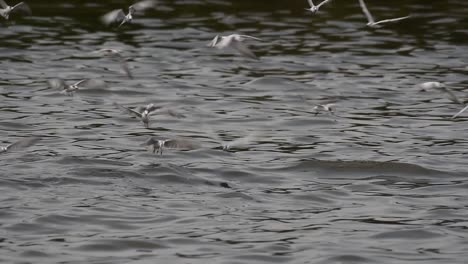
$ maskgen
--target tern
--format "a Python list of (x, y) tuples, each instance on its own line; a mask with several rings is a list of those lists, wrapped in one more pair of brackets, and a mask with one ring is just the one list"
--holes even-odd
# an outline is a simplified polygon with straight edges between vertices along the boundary
[(133, 15), (138, 11), (142, 11), (148, 9), (153, 8), (156, 6), (156, 2), (153, 0), (145, 0), (136, 3), (128, 7), (128, 12), (126, 15), (122, 9), (117, 9), (107, 13), (101, 17), (101, 20), (104, 24), (109, 25), (116, 23), (120, 23), (118, 27), (120, 27), (124, 24), (132, 21), (133, 19)]
[(106, 56), (117, 59), (119, 62), (121, 67), (128, 77), (128, 78), (133, 79), (133, 76), (128, 66), (128, 64), (125, 58), (121, 55), (121, 51), (120, 50), (112, 49), (104, 48), (106, 49), (101, 49), (94, 52), (96, 52), (105, 56)]
[(145, 127), (145, 128), (149, 128), (149, 119), (151, 115), (156, 114), (166, 114), (172, 116), (172, 117), (181, 118), (185, 117), (183, 114), (177, 113), (175, 111), (168, 109), (164, 109), (164, 108), (160, 106), (156, 106), (152, 103), (145, 106), (135, 107), (137, 108), (133, 109), (126, 107), (114, 102), (113, 104), (117, 107), (123, 110), (129, 114), (134, 116), (140, 119), (143, 123)]
[(29, 7), (26, 3), (22, 2), (19, 3), (13, 6), (13, 7), (6, 4), (4, 0), (0, 0), (0, 7), (1, 5), (0, 12), (0, 16), (1, 16), (8, 20), (10, 14), (16, 12), (21, 11), (28, 14), (31, 14), (31, 11)]
[(328, 112), (329, 113), (333, 115), (334, 115), (334, 107), (337, 105), (333, 103), (328, 103), (330, 104), (319, 104), (313, 107), (312, 109), (315, 113), (315, 116), (319, 114), (322, 111)]
[(30, 146), (34, 144), (40, 140), (40, 138), (38, 137), (29, 137), (31, 138), (26, 138), (15, 142), (9, 145), (5, 146), (0, 146), (0, 153), (2, 153), (14, 150), (25, 148)]
[(62, 89), (61, 93), (64, 93), (68, 95), (73, 95), (73, 93), (81, 88), (86, 87), (105, 87), (106, 85), (104, 81), (98, 80), (87, 79), (83, 79), (72, 84), (67, 84), (64, 80), (60, 79), (50, 79), (52, 80), (48, 80), (48, 85), (49, 84), (51, 88), (58, 89)]
[(320, 7), (325, 4), (331, 1), (332, 0), (325, 0), (320, 3), (321, 4), (315, 5), (314, 4), (312, 0), (308, 0), (308, 2), (310, 6), (310, 8), (306, 8), (305, 10), (307, 10), (313, 13), (314, 13), (318, 12)]
[(246, 35), (234, 34), (226, 36), (220, 36), (218, 35), (206, 46), (211, 47), (217, 48), (219, 49), (223, 49), (229, 47), (234, 49), (240, 53), (242, 55), (246, 57), (258, 60), (258, 57), (242, 42), (247, 39), (251, 39), (259, 41), (261, 41), (261, 39), (254, 37)]
[(147, 141), (142, 144), (142, 146), (151, 147), (153, 148), (153, 153), (156, 153), (157, 150), (160, 155), (162, 155), (163, 151), (164, 148), (166, 148), (192, 150), (201, 147), (197, 144), (187, 139), (179, 138), (171, 139), (167, 138), (155, 137), (150, 137)]
[(379, 21), (375, 21), (373, 17), (367, 8), (366, 4), (365, 4), (364, 0), (359, 0), (360, 5), (364, 13), (368, 20), (367, 26), (375, 28), (379, 27), (379, 24), (387, 23), (392, 22), (396, 22), (405, 19), (409, 18), (411, 16), (406, 16), (397, 18), (381, 20)]
[(243, 137), (239, 138), (229, 142), (223, 142), (221, 143), (223, 151), (228, 151), (234, 148), (245, 148), (251, 143), (258, 138), (257, 134), (253, 133)]

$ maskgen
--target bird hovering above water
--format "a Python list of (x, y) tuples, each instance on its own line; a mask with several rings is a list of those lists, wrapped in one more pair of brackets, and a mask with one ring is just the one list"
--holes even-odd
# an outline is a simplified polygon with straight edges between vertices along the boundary
[(320, 104), (313, 107), (312, 109), (315, 113), (315, 116), (319, 114), (322, 110), (323, 111), (330, 113), (332, 115), (334, 115), (334, 108), (336, 104), (332, 103), (328, 103), (330, 104)]
[(28, 147), (34, 144), (40, 140), (40, 138), (38, 137), (29, 137), (31, 138), (26, 138), (15, 142), (9, 145), (5, 146), (0, 146), (0, 153), (2, 153), (19, 149)]
[(106, 84), (102, 81), (89, 79), (83, 79), (72, 84), (67, 84), (64, 80), (60, 79), (50, 79), (52, 80), (48, 80), (48, 83), (51, 88), (58, 89), (62, 89), (61, 93), (65, 93), (68, 95), (73, 95), (73, 93), (81, 88), (86, 87), (94, 86), (95, 87), (104, 87), (105, 85)]
[(13, 7), (6, 4), (4, 0), (0, 0), (0, 7), (1, 5), (0, 12), (0, 16), (1, 16), (8, 20), (11, 13), (20, 12), (20, 11), (27, 14), (31, 14), (31, 10), (27, 4), (23, 2), (21, 2), (13, 6)]
[(164, 108), (160, 106), (156, 106), (152, 103), (145, 106), (140, 106), (133, 109), (126, 107), (114, 102), (113, 104), (117, 107), (123, 110), (129, 114), (134, 116), (140, 119), (143, 123), (145, 127), (145, 128), (149, 128), (149, 119), (151, 115), (156, 114), (166, 114), (170, 116), (178, 118), (181, 118), (186, 117), (182, 114), (178, 113), (170, 109), (164, 109)]
[(312, 0), (308, 0), (308, 2), (310, 6), (310, 8), (307, 8), (305, 9), (313, 13), (314, 13), (318, 12), (320, 7), (328, 2), (332, 1), (330, 0), (325, 0), (323, 1), (319, 4), (318, 5), (314, 5), (314, 4)]
[(119, 50), (113, 49), (109, 49), (105, 48), (107, 49), (102, 49), (95, 51), (97, 53), (105, 55), (103, 56), (108, 56), (112, 58), (114, 58), (118, 60), (121, 66), (121, 67), (128, 77), (128, 78), (133, 79), (133, 76), (128, 66), (128, 64), (125, 58), (121, 55), (121, 51)]
[(233, 35), (224, 36), (220, 36), (218, 35), (206, 46), (211, 47), (217, 48), (219, 49), (223, 49), (229, 47), (234, 49), (239, 52), (243, 56), (258, 60), (258, 57), (242, 42), (247, 39), (251, 39), (259, 41), (261, 41), (261, 39), (254, 37), (246, 35), (232, 34)]
[(396, 22), (401, 20), (409, 18), (411, 16), (406, 16), (397, 18), (381, 20), (379, 21), (375, 21), (373, 17), (367, 8), (366, 4), (365, 4), (364, 0), (359, 0), (359, 1), (361, 8), (368, 20), (367, 26), (375, 28), (380, 27), (379, 23), (380, 24), (392, 22)]
[(142, 144), (142, 146), (151, 147), (153, 148), (153, 153), (156, 153), (157, 150), (160, 155), (162, 155), (163, 151), (164, 148), (166, 148), (192, 150), (201, 147), (197, 144), (187, 139), (178, 138), (174, 139), (163, 138), (159, 137), (150, 137), (147, 141)]
[(132, 21), (133, 19), (133, 15), (138, 11), (143, 11), (147, 9), (153, 8), (156, 6), (156, 2), (153, 0), (145, 0), (138, 2), (128, 7), (128, 12), (126, 15), (122, 9), (117, 9), (105, 14), (101, 17), (101, 21), (106, 25), (110, 25), (115, 23), (119, 23), (119, 27), (120, 27), (124, 24)]

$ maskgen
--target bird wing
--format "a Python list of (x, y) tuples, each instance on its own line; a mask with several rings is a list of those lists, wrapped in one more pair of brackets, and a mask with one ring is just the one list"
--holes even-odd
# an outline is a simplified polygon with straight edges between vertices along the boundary
[(132, 7), (137, 11), (143, 11), (147, 9), (154, 8), (156, 5), (156, 1), (152, 0), (144, 0), (136, 3), (131, 6)]
[(22, 2), (19, 3), (12, 7), (11, 12), (20, 12), (31, 15), (30, 14), (32, 13), (30, 8), (26, 3)]
[(466, 106), (456, 114), (453, 116), (452, 115), (452, 119), (456, 118), (457, 117), (461, 114), (468, 109), (468, 105)]
[(242, 41), (246, 39), (251, 39), (259, 41), (262, 41), (262, 39), (247, 35), (237, 35), (240, 37), (240, 41)]
[(257, 138), (257, 134), (256, 136), (255, 132), (244, 137), (239, 138), (229, 142), (225, 142), (222, 144), (223, 148), (224, 149), (228, 150), (232, 148), (239, 148), (246, 147), (253, 141)]
[(186, 149), (190, 150), (194, 149), (198, 147), (198, 145), (191, 141), (190, 140), (178, 138), (179, 139), (170, 139), (165, 141), (164, 146), (164, 147), (169, 148)]
[(458, 104), (464, 105), (464, 103), (454, 94), (452, 90), (446, 87), (442, 87), (441, 90), (445, 92), (449, 95), (451, 101)]
[(16, 142), (6, 147), (7, 151), (19, 149), (28, 147), (34, 144), (40, 140), (40, 138), (38, 137), (31, 137), (29, 138), (23, 139)]
[(206, 45), (209, 47), (215, 47), (218, 41), (219, 37), (219, 35), (216, 35), (212, 41), (208, 44)]
[(106, 86), (106, 85), (105, 81), (96, 79), (83, 79), (73, 84), (80, 87), (94, 88), (96, 89), (99, 88), (105, 88)]
[(106, 15), (101, 16), (101, 20), (105, 25), (109, 25), (114, 23), (118, 23), (124, 21), (126, 16), (122, 9), (117, 9), (115, 10), (114, 10), (105, 14)]
[(64, 89), (62, 88), (66, 87), (66, 85), (65, 81), (61, 79), (52, 79), (47, 81), (50, 87), (54, 89)]
[(374, 23), (374, 25), (376, 25), (384, 23), (395, 22), (409, 18), (411, 16), (406, 16), (397, 18), (389, 19), (381, 20), (379, 21)]
[(258, 58), (246, 45), (239, 41), (233, 40), (231, 44), (231, 47), (238, 51), (241, 55), (254, 59), (258, 60)]
[(317, 5), (317, 9), (321, 7), (323, 5), (331, 1), (332, 0), (325, 0), (323, 1), (319, 4)]
[(375, 21), (373, 17), (367, 8), (366, 4), (365, 4), (364, 0), (359, 0), (360, 5), (362, 10), (367, 18), (369, 23), (375, 23)]
[(314, 5), (312, 0), (308, 0), (308, 2), (311, 8), (315, 6), (316, 5)]
[(2, 0), (0, 0), (0, 6), (4, 9), (8, 8), (8, 5)]
[(141, 113), (130, 108), (126, 107), (114, 102), (113, 105), (121, 109), (127, 113), (131, 115), (133, 115), (140, 118), (142, 117), (142, 114)]

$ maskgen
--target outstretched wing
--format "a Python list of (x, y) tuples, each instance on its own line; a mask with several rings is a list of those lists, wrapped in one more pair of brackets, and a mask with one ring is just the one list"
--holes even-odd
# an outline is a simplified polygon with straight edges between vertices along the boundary
[(125, 14), (122, 9), (117, 9), (115, 10), (114, 10), (105, 14), (106, 15), (101, 16), (101, 21), (106, 25), (110, 25), (115, 23), (119, 23), (125, 20)]
[(375, 21), (373, 17), (367, 8), (366, 4), (365, 4), (364, 0), (359, 0), (360, 5), (363, 12), (367, 18), (368, 22), (373, 24), (374, 22), (375, 24)]
[(311, 8), (312, 8), (316, 5), (314, 5), (312, 0), (308, 0), (308, 2)]
[(220, 35), (216, 35), (212, 41), (208, 44), (206, 45), (209, 47), (215, 47), (218, 42), (219, 36)]
[(0, 6), (4, 9), (5, 9), (9, 6), (2, 0), (0, 0)]
[(167, 148), (184, 149), (190, 150), (195, 149), (199, 147), (199, 145), (192, 141), (187, 139), (177, 138), (179, 139), (170, 139), (165, 141), (164, 146), (165, 147)]
[(453, 116), (452, 115), (452, 119), (456, 118), (457, 117), (468, 109), (468, 105), (463, 108), (463, 109)]
[(141, 113), (134, 110), (130, 108), (126, 107), (114, 102), (113, 105), (121, 109), (125, 112), (131, 115), (133, 115), (139, 118), (142, 118), (142, 114)]
[(323, 1), (319, 4), (317, 5), (317, 9), (321, 7), (323, 5), (331, 1), (332, 0), (325, 0)]
[(40, 140), (40, 138), (38, 137), (32, 137), (24, 139), (23, 139), (16, 142), (6, 147), (7, 152), (8, 151), (24, 148), (28, 147), (34, 144)]
[(50, 87), (54, 89), (64, 89), (66, 86), (66, 84), (64, 80), (60, 79), (52, 79), (47, 81)]
[(237, 35), (239, 36), (241, 41), (245, 40), (246, 39), (251, 39), (259, 41), (262, 41), (262, 39), (247, 35)]
[(389, 19), (381, 20), (379, 21), (374, 23), (374, 25), (376, 25), (386, 23), (395, 22), (409, 18), (411, 16), (406, 16), (397, 18)]
[(233, 40), (231, 45), (233, 46), (231, 47), (238, 51), (241, 55), (257, 60), (258, 60), (258, 58), (246, 45), (239, 41), (235, 40)]
[(155, 8), (156, 4), (156, 1), (152, 0), (144, 0), (136, 3), (131, 6), (132, 7), (137, 11), (143, 11), (148, 9)]
[(449, 95), (451, 101), (458, 104), (464, 105), (464, 103), (454, 94), (452, 90), (446, 87), (441, 87), (441, 90), (445, 92)]
[(15, 12), (19, 12), (30, 15), (32, 13), (30, 8), (26, 3), (22, 2), (19, 3), (12, 7), (11, 12), (11, 13)]

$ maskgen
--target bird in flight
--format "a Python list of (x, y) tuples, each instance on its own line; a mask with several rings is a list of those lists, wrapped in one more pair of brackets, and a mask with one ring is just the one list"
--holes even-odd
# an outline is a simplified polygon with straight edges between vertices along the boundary
[(0, 153), (16, 150), (28, 147), (34, 144), (40, 140), (40, 138), (38, 137), (29, 137), (31, 138), (26, 138), (15, 142), (9, 145), (5, 146), (0, 146)]
[(261, 41), (261, 39), (254, 37), (246, 35), (234, 34), (226, 36), (220, 36), (218, 35), (206, 46), (220, 49), (224, 49), (228, 47), (231, 48), (235, 49), (237, 51), (242, 55), (246, 57), (258, 60), (258, 58), (243, 42), (247, 39), (251, 39), (259, 41)]
[(153, 153), (156, 153), (156, 150), (161, 156), (164, 148), (192, 150), (197, 148), (201, 146), (192, 141), (187, 139), (180, 138), (176, 138), (172, 139), (159, 137), (151, 137), (141, 145), (154, 148), (153, 149)]
[(365, 0), (359, 0), (360, 5), (363, 12), (364, 13), (368, 20), (367, 26), (375, 28), (380, 27), (380, 23), (381, 24), (392, 22), (395, 22), (409, 18), (411, 16), (407, 16), (396, 18), (388, 19), (377, 21), (375, 21), (373, 17), (369, 11), (364, 1)]
[(27, 4), (23, 2), (21, 2), (13, 6), (13, 7), (8, 5), (4, 0), (0, 0), (0, 7), (1, 5), (0, 12), (0, 16), (4, 17), (5, 19), (9, 19), (9, 15), (12, 13), (18, 12), (22, 12), (27, 14), (31, 14), (31, 10)]
[(107, 13), (101, 17), (101, 21), (106, 25), (110, 25), (115, 23), (119, 23), (118, 27), (120, 27), (126, 23), (130, 23), (133, 19), (133, 15), (138, 11), (143, 11), (148, 9), (153, 8), (156, 6), (156, 2), (153, 0), (145, 0), (138, 2), (128, 7), (128, 12), (126, 15), (122, 9), (118, 9), (111, 11)]
[(307, 8), (305, 9), (313, 13), (314, 13), (318, 12), (320, 7), (325, 4), (331, 1), (332, 0), (325, 0), (320, 3), (321, 4), (315, 5), (314, 4), (312, 0), (308, 0), (308, 2), (310, 6), (310, 8)]

